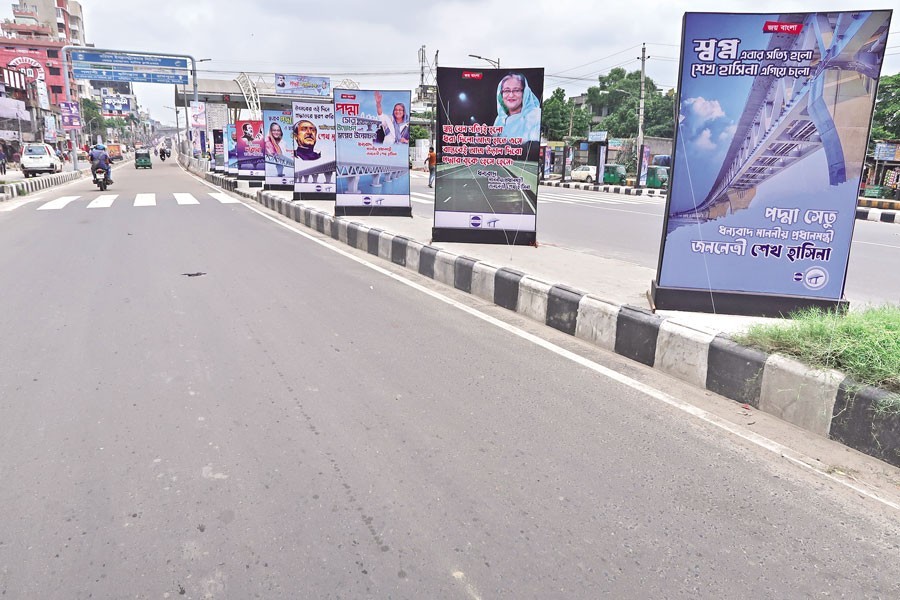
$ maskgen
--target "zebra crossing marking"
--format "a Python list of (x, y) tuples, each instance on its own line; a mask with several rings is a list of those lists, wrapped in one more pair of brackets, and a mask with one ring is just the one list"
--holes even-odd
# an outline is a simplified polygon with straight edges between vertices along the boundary
[(73, 201), (79, 198), (81, 196), (64, 196), (52, 200), (40, 206), (37, 210), (58, 210), (63, 208)]
[(87, 208), (109, 208), (113, 203), (118, 196), (117, 194), (111, 194), (107, 195), (101, 195), (96, 198), (90, 202), (87, 206)]
[(133, 206), (138, 207), (152, 206), (156, 206), (156, 193), (140, 193), (135, 196)]
[(173, 194), (178, 205), (198, 205), (200, 204), (199, 200), (189, 193), (175, 193)]

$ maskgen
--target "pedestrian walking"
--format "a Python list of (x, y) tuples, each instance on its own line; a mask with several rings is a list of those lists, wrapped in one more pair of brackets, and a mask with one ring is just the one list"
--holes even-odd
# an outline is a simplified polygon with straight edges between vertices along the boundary
[(7, 156), (4, 148), (0, 145), (0, 175), (5, 175), (7, 166)]
[(429, 180), (428, 187), (431, 188), (433, 187), (435, 181), (436, 171), (436, 154), (433, 146), (431, 146), (427, 157), (425, 163), (428, 168), (429, 172)]

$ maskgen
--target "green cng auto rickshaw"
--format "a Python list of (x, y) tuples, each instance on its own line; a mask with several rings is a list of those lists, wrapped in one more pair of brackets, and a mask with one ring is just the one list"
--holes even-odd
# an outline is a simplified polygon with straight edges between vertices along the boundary
[(152, 168), (152, 163), (151, 158), (150, 151), (146, 149), (136, 149), (135, 152), (135, 168)]
[(668, 184), (668, 167), (662, 166), (650, 165), (648, 168), (647, 183), (647, 187), (659, 189), (667, 188)]
[(603, 179), (603, 183), (607, 184), (622, 185), (626, 184), (626, 170), (624, 165), (616, 164), (606, 164), (604, 170)]

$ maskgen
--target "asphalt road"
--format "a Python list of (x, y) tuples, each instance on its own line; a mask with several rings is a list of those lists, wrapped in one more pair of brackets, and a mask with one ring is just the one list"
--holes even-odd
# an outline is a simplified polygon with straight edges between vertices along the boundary
[[(638, 196), (542, 186), (539, 190), (537, 218), (539, 242), (572, 249), (653, 269), (657, 269), (665, 208), (665, 197)], [(845, 290), (852, 307), (900, 303), (900, 278), (889, 276), (900, 262), (900, 228), (896, 224), (856, 221)], [(411, 187), (414, 216), (433, 219), (434, 190), (427, 187), (427, 175), (420, 172), (414, 174)]]
[[(435, 284), (368, 267), (366, 254), (337, 252), (240, 203), (231, 204), (169, 162), (150, 171), (119, 170), (104, 199), (87, 180), (73, 183), (0, 211), (0, 515), (0, 596), (10, 598), (653, 598), (896, 598), (900, 593), (898, 512), (659, 400), (655, 388), (687, 402), (716, 402), (705, 394)], [(638, 380), (647, 388), (605, 375), (604, 366)], [(583, 359), (568, 357), (549, 344), (564, 344)], [(869, 460), (832, 450), (845, 460)]]

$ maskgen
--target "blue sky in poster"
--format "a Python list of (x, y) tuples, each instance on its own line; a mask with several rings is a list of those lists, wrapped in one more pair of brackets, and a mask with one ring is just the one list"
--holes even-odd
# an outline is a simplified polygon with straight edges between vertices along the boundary
[[(745, 106), (754, 78), (749, 76), (722, 79), (717, 77), (691, 77), (689, 64), (698, 62), (693, 40), (717, 37), (740, 38), (740, 50), (766, 49), (771, 35), (762, 33), (765, 20), (777, 20), (778, 15), (765, 15), (691, 14), (687, 20), (684, 39), (684, 65), (681, 82), (682, 89), (678, 141), (675, 159), (679, 164), (676, 168), (678, 173), (689, 173), (690, 177), (679, 177), (672, 182), (672, 211), (676, 212), (691, 208), (704, 200), (717, 176)], [(716, 59), (717, 63), (730, 62)]]
[[(832, 125), (840, 137), (816, 148), (814, 139), (779, 137), (772, 140), (810, 151), (742, 193), (737, 187), (727, 201), (719, 202), (706, 221), (668, 218), (659, 281), (662, 287), (746, 292), (839, 299), (842, 294), (854, 222), (856, 198), (865, 146), (853, 133), (868, 126), (871, 110), (872, 74), (848, 69), (840, 59), (806, 79), (787, 76), (770, 82), (775, 85), (784, 84), (800, 103), (784, 102), (791, 119), (804, 119), (816, 86), (843, 86), (841, 96), (825, 97), (826, 123), (810, 122), (815, 127)], [(692, 208), (705, 201), (719, 174), (738, 125), (742, 121), (755, 76), (691, 76), (692, 64), (704, 65), (695, 48), (697, 40), (738, 39), (737, 59), (743, 51), (767, 51), (771, 39), (763, 30), (766, 21), (783, 21), (780, 14), (758, 15), (688, 14), (686, 19), (680, 117), (669, 216)], [(828, 26), (851, 18), (867, 36), (887, 30), (889, 13), (884, 12), (833, 15), (820, 22), (826, 45), (829, 41)], [(771, 123), (764, 120), (758, 126), (771, 129), (792, 123), (780, 118), (777, 106)], [(831, 170), (824, 147), (830, 147), (832, 161), (839, 157), (841, 170)], [(815, 37), (800, 37), (804, 50), (817, 49)], [(798, 66), (796, 62), (764, 60), (759, 65)], [(780, 50), (787, 50), (794, 40), (781, 38)], [(873, 55), (858, 59), (862, 65), (879, 59)], [(867, 46), (873, 53), (883, 52), (883, 47)], [(765, 106), (755, 101), (753, 111)], [(764, 77), (759, 83), (769, 86), (770, 81)], [(867, 84), (852, 85), (865, 78)], [(730, 58), (715, 63), (732, 63)]]

